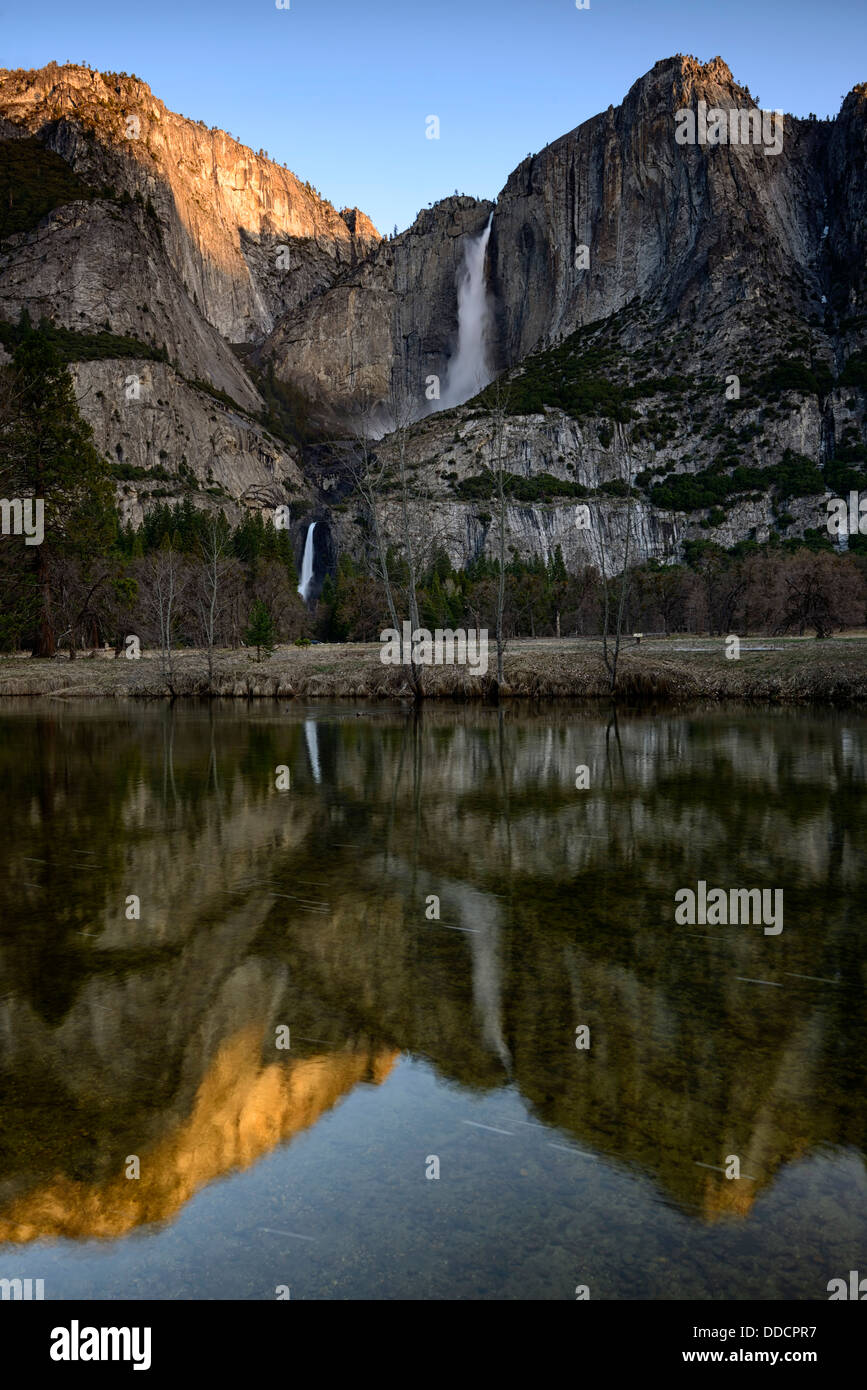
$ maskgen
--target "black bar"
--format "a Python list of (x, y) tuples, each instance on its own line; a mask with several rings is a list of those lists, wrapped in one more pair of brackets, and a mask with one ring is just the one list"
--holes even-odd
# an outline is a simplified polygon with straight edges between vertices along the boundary
[[(438, 1363), (452, 1376), (480, 1364), (488, 1375), (499, 1363), (516, 1378), (521, 1363), (544, 1380), (569, 1373), (638, 1371), (647, 1377), (716, 1366), (731, 1370), (796, 1365), (826, 1377), (837, 1372), (858, 1375), (867, 1327), (862, 1309), (815, 1302), (580, 1302), (567, 1309), (551, 1303), (535, 1303), (516, 1319), (513, 1304), (308, 1302), (289, 1300), (272, 1302), (58, 1302), (3, 1304), (0, 1313), (5, 1362), (25, 1372), (49, 1373), (52, 1379), (103, 1373), (135, 1376), (132, 1360), (53, 1360), (51, 1346), (71, 1352), (77, 1323), (77, 1346), (87, 1350), (93, 1341), (87, 1328), (141, 1329), (135, 1341), (131, 1333), (127, 1350), (142, 1362), (149, 1351), (143, 1329), (150, 1329), (149, 1365), (138, 1372), (161, 1379), (166, 1375), (212, 1374), (230, 1385), (235, 1376), (258, 1379), (282, 1367), (287, 1375), (332, 1379), (344, 1362), (352, 1377), (420, 1378), (427, 1387)], [(406, 1361), (409, 1347), (422, 1352), (421, 1363)], [(550, 1332), (550, 1341), (535, 1340), (537, 1331)], [(69, 1343), (56, 1330), (66, 1329)]]

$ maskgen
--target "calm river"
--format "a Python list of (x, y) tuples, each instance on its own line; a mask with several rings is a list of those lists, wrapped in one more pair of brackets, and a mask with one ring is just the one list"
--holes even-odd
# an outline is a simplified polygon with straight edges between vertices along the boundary
[[(867, 720), (858, 715), (728, 709), (642, 716), (566, 708), (482, 709), (264, 705), (179, 706), (5, 701), (0, 726), (0, 1278), (43, 1278), (46, 1298), (275, 1299), (280, 1288), (294, 1299), (574, 1299), (580, 1287), (593, 1299), (827, 1299), (827, 1281), (867, 1267), (867, 1013)], [(757, 923), (675, 922), (675, 893), (711, 888), (783, 890), (782, 931)]]

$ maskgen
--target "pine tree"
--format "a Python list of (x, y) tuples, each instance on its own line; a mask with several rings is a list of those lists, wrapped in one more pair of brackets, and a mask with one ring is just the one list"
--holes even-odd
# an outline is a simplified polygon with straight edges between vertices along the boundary
[(53, 656), (58, 636), (54, 619), (50, 578), (52, 561), (71, 558), (87, 573), (112, 552), (117, 541), (117, 519), (114, 504), (114, 491), (107, 464), (95, 447), (90, 425), (80, 416), (69, 371), (50, 342), (45, 326), (30, 331), (22, 316), (24, 335), (14, 353), (11, 368), (14, 384), (15, 413), (2, 437), (5, 484), (16, 496), (44, 501), (44, 538), (41, 544), (22, 548), (21, 563), (34, 584), (37, 610), (34, 656)]
[(337, 589), (333, 578), (329, 572), (325, 578), (320, 598), (320, 634), (326, 640), (331, 641), (336, 637), (335, 616), (337, 601)]
[(298, 585), (298, 576), (290, 534), (288, 530), (274, 528), (273, 523), (269, 523), (269, 529), (274, 537), (274, 557), (282, 562), (285, 566), (290, 584), (295, 590)]
[(237, 558), (254, 567), (265, 546), (265, 530), (262, 516), (258, 513), (248, 513), (236, 529), (232, 539), (232, 547)]
[(261, 660), (263, 651), (268, 658), (272, 654), (275, 643), (275, 625), (268, 608), (262, 600), (256, 600), (250, 614), (249, 626), (245, 634), (245, 641), (248, 646), (257, 646), (257, 660)]

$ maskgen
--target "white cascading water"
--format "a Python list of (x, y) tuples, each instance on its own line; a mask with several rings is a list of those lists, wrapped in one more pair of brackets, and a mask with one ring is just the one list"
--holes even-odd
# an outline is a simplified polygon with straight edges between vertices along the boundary
[(314, 557), (313, 534), (317, 523), (313, 522), (308, 526), (302, 563), (302, 570), (298, 590), (303, 600), (307, 601), (308, 591), (313, 579)]
[(487, 355), (487, 335), (490, 315), (485, 274), (485, 264), (493, 217), (493, 211), (481, 235), (468, 240), (458, 281), (458, 336), (456, 350), (449, 363), (446, 379), (437, 408), (446, 409), (463, 403), (489, 384), (493, 375), (489, 367)]

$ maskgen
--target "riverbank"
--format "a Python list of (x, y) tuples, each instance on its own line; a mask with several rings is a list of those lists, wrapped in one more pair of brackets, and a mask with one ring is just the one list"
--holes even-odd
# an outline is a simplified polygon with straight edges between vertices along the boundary
[[(379, 643), (280, 646), (270, 658), (258, 662), (249, 650), (221, 651), (215, 656), (213, 689), (209, 685), (204, 652), (176, 652), (171, 687), (164, 678), (158, 653), (145, 651), (137, 661), (100, 651), (69, 659), (36, 660), (26, 656), (0, 658), (0, 697), (159, 699), (171, 697), (268, 698), (412, 700), (412, 693), (403, 668), (381, 664)], [(859, 633), (821, 641), (810, 638), (743, 639), (739, 659), (727, 659), (725, 639), (688, 637), (632, 641), (621, 652), (617, 686), (618, 698), (635, 703), (737, 700), (770, 703), (851, 705), (867, 701), (867, 634)], [(610, 688), (599, 641), (587, 639), (543, 639), (510, 642), (505, 659), (501, 698), (558, 699), (610, 699)], [(445, 666), (426, 668), (426, 694), (430, 699), (485, 700), (495, 694), (495, 653), (491, 652), (492, 668), (485, 676), (474, 675), (467, 667)]]

